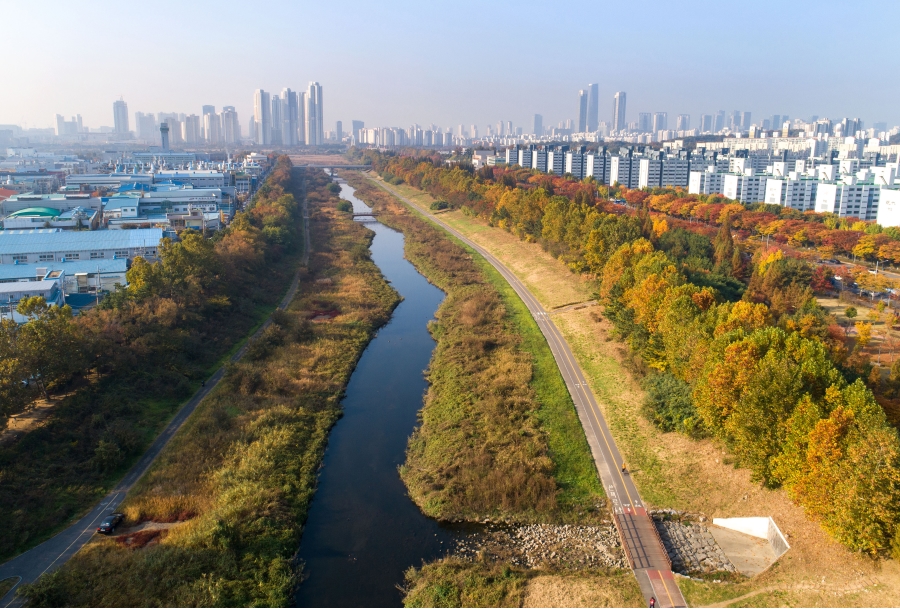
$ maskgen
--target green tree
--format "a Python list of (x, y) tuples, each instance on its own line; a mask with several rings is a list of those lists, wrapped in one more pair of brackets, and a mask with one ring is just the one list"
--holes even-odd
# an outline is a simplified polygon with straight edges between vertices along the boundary
[(48, 306), (43, 297), (29, 297), (21, 300), (17, 307), (18, 314), (31, 318), (18, 330), (18, 352), (24, 368), (30, 376), (30, 380), (35, 383), (45, 398), (49, 398), (48, 390), (51, 385), (68, 380), (74, 373), (82, 368), (81, 344), (72, 317), (72, 309), (67, 305), (62, 307)]
[(852, 320), (854, 318), (858, 315), (857, 309), (851, 306), (846, 308), (844, 313), (847, 318)]

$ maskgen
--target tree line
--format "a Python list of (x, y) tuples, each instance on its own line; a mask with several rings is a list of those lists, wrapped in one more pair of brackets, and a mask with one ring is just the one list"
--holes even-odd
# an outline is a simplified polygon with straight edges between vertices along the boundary
[(695, 232), (680, 226), (672, 228), (664, 216), (649, 212), (675, 193), (613, 189), (608, 198), (623, 198), (637, 208), (631, 212), (609, 202), (595, 183), (539, 174), (530, 170), (487, 167), (479, 171), (443, 165), (439, 157), (369, 154), (376, 170), (429, 192), (453, 206), (544, 247), (566, 262), (573, 271), (595, 276), (607, 319), (651, 372), (646, 378), (648, 417), (664, 430), (720, 438), (756, 480), (771, 487), (780, 486), (836, 539), (853, 550), (876, 554), (900, 545), (900, 438), (865, 381), (870, 367), (857, 349), (849, 353), (834, 323), (813, 297), (814, 270), (803, 260), (787, 255), (779, 243), (746, 252), (733, 233), (776, 223), (770, 235), (777, 241), (800, 223), (808, 238), (836, 244), (833, 235), (844, 232), (859, 242), (869, 236), (897, 241), (891, 233), (826, 217), (797, 218), (788, 210), (693, 198), (692, 210), (702, 209), (701, 220), (717, 226), (710, 238), (708, 225)]

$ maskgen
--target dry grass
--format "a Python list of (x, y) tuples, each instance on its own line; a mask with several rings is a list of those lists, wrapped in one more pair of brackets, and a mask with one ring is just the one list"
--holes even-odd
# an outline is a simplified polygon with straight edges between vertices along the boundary
[[(772, 515), (793, 548), (769, 570), (745, 584), (715, 584), (679, 580), (689, 604), (702, 605), (753, 594), (742, 602), (750, 606), (896, 606), (900, 590), (900, 565), (894, 560), (876, 561), (851, 553), (825, 535), (817, 524), (807, 519), (801, 508), (791, 503), (783, 491), (766, 489), (750, 481), (749, 472), (732, 467), (723, 447), (711, 440), (696, 441), (677, 434), (660, 432), (639, 414), (643, 393), (627, 366), (629, 356), (625, 346), (610, 339), (608, 323), (595, 317), (598, 307), (556, 313), (553, 318), (572, 348), (609, 423), (621, 451), (631, 467), (639, 489), (647, 504), (704, 513), (711, 517)], [(542, 267), (554, 269), (559, 281), (581, 290), (584, 282), (537, 245), (522, 243), (519, 249), (507, 245), (514, 237), (499, 229), (490, 228), (479, 221), (455, 212), (441, 216), (513, 269)], [(541, 279), (515, 271), (545, 307), (567, 299), (549, 295)], [(857, 319), (866, 317), (862, 311)]]
[(530, 579), (526, 587), (522, 607), (644, 607), (644, 600), (636, 581), (627, 571), (611, 575), (588, 573), (553, 575), (538, 575)]
[(428, 373), (430, 386), (421, 415), (421, 424), (411, 438), (401, 474), (413, 498), (426, 514), (443, 519), (480, 520), (487, 517), (517, 522), (580, 521), (601, 518), (602, 495), (583, 435), (573, 443), (567, 433), (567, 447), (556, 441), (553, 425), (562, 420), (577, 434), (579, 429), (575, 412), (557, 372), (553, 378), (552, 357), (545, 357), (538, 343), (532, 340), (538, 328), (522, 327), (522, 322), (534, 323), (518, 309), (516, 297), (498, 288), (494, 281), (506, 287), (482, 261), (366, 181), (350, 176), (359, 197), (375, 204), (382, 221), (405, 232), (407, 256), (420, 271), (447, 294), (430, 329), (438, 341)]

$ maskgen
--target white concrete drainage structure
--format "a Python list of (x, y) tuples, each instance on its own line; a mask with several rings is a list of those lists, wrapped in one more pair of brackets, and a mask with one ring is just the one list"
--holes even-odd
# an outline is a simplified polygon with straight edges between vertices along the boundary
[(791, 548), (771, 517), (745, 517), (743, 518), (714, 518), (710, 531), (723, 551), (738, 571), (747, 576), (753, 576), (765, 570)]

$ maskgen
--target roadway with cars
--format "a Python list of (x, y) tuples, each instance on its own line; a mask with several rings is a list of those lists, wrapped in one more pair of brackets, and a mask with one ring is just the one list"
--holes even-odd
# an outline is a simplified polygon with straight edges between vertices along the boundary
[[(171, 439), (204, 398), (214, 389), (223, 376), (225, 367), (219, 368), (177, 413), (137, 463), (108, 495), (79, 520), (47, 541), (0, 565), (0, 581), (10, 578), (18, 578), (18, 582), (0, 601), (0, 607), (22, 607), (23, 598), (16, 596), (16, 590), (21, 584), (34, 582), (40, 576), (61, 566), (90, 540), (103, 518), (116, 509), (132, 486), (143, 476)], [(300, 271), (308, 265), (310, 247), (309, 234), (309, 216), (306, 197), (300, 202), (304, 226), (304, 251), (301, 261), (301, 267), (296, 274), (287, 293), (277, 308), (284, 309), (292, 301), (299, 285)], [(243, 356), (251, 341), (249, 340), (230, 358), (229, 362), (236, 362)], [(269, 317), (250, 339), (258, 337), (272, 323)]]
[(382, 181), (369, 177), (368, 179), (435, 223), (482, 256), (504, 277), (526, 305), (546, 338), (575, 405), (591, 449), (600, 477), (613, 508), (617, 528), (630, 564), (646, 600), (655, 597), (658, 607), (687, 607), (686, 602), (676, 583), (669, 559), (653, 523), (630, 475), (622, 470), (623, 460), (601, 411), (569, 346), (547, 312), (521, 281), (496, 258), (444, 222), (436, 215), (424, 210)]

